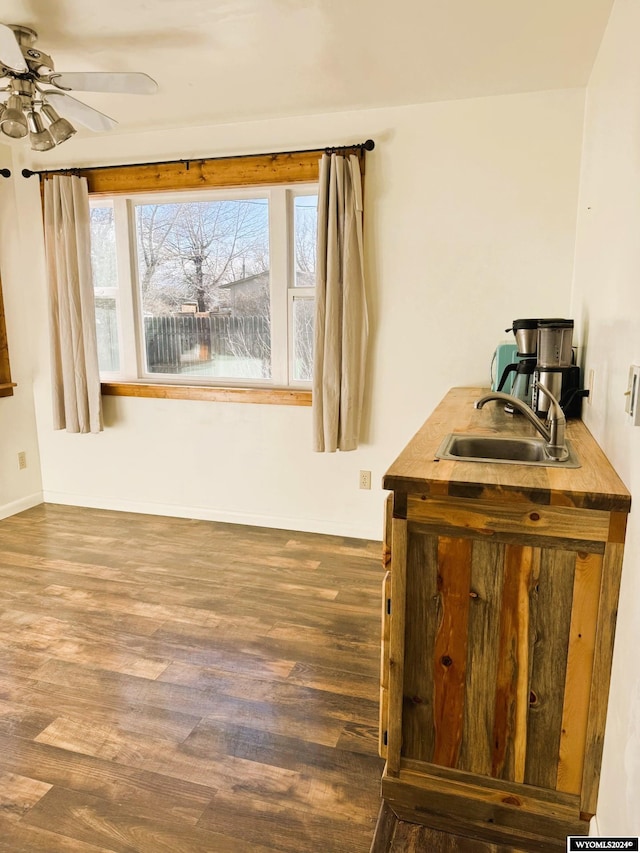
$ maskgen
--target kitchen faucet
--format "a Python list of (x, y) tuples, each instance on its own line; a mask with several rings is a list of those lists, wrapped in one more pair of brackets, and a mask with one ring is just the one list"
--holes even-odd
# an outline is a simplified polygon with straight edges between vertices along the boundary
[(548, 398), (550, 402), (547, 423), (543, 423), (529, 406), (517, 397), (501, 392), (491, 392), (475, 402), (474, 407), (480, 410), (488, 401), (502, 401), (509, 404), (516, 410), (523, 414), (543, 437), (545, 441), (545, 451), (552, 460), (563, 461), (569, 456), (565, 441), (565, 435), (566, 419), (559, 402), (542, 383), (536, 382), (537, 386)]

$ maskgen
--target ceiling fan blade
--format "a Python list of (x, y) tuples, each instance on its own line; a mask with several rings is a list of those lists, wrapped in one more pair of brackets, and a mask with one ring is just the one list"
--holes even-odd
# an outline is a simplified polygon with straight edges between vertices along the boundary
[(154, 94), (158, 88), (156, 81), (144, 73), (128, 72), (79, 72), (57, 73), (49, 75), (48, 82), (63, 90), (73, 90), (95, 92), (130, 94)]
[(28, 68), (14, 33), (8, 26), (0, 23), (0, 62), (11, 70), (19, 72), (27, 72)]
[(43, 92), (46, 102), (50, 104), (64, 117), (76, 122), (93, 131), (108, 131), (117, 125), (117, 121), (84, 103), (64, 93), (47, 90)]

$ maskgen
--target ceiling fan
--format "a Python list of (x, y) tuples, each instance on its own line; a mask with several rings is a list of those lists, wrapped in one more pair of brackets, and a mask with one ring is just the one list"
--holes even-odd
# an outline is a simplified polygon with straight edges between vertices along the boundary
[(118, 124), (115, 120), (71, 96), (68, 92), (79, 91), (130, 94), (151, 94), (157, 91), (157, 83), (145, 73), (125, 72), (56, 72), (51, 57), (34, 46), (37, 39), (37, 32), (25, 26), (0, 24), (0, 102), (0, 131), (7, 136), (17, 139), (29, 136), (32, 150), (46, 151), (69, 139), (76, 131), (70, 121), (59, 113), (93, 131), (108, 131)]

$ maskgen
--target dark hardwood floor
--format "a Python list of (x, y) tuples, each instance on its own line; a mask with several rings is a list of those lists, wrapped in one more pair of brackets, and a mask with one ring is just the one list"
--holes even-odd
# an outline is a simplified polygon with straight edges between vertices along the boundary
[(256, 853), (271, 851), (350, 853), (369, 852), (378, 810), (382, 763), (377, 756), (380, 566), (380, 543), (275, 530), (48, 505), (43, 505), (0, 522), (0, 851), (14, 853)]

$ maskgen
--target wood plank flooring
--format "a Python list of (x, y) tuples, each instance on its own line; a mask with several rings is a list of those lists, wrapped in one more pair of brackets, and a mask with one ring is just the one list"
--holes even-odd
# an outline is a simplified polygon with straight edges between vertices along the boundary
[(0, 522), (0, 852), (7, 853), (267, 853), (271, 851), (368, 853), (378, 812), (382, 763), (377, 755), (379, 645), (380, 543), (334, 537), (44, 504)]

